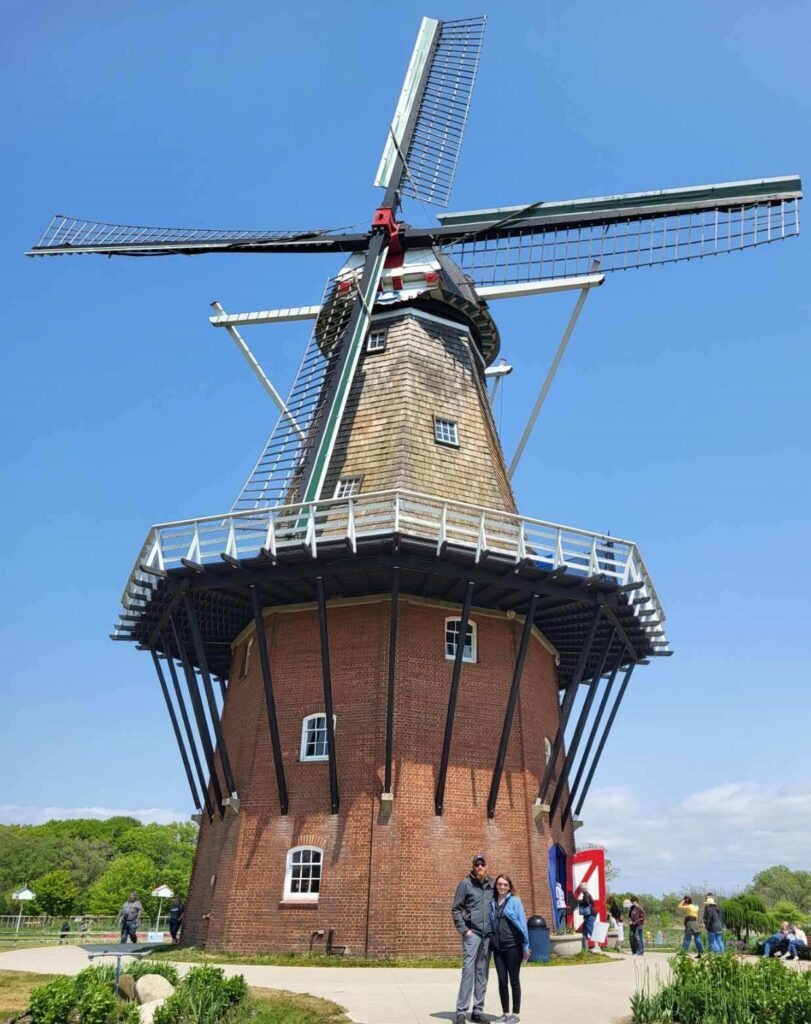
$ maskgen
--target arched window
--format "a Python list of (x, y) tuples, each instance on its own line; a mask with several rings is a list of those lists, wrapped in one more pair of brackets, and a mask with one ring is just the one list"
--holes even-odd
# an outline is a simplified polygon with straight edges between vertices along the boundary
[(317, 900), (320, 892), (323, 857), (323, 850), (317, 847), (301, 846), (290, 849), (287, 855), (283, 898), (301, 900)]
[[(302, 722), (300, 761), (319, 761), (328, 759), (327, 730), (326, 725), (327, 721), (325, 712), (318, 712), (305, 717)], [(333, 715), (333, 735), (338, 716)]]
[[(455, 660), (461, 624), (461, 619), (457, 617), (445, 619), (445, 657), (449, 660)], [(463, 662), (475, 663), (477, 659), (476, 625), (473, 621), (468, 621), (464, 645)]]
[(552, 744), (549, 738), (545, 736), (544, 741), (545, 763), (549, 765), (552, 755)]

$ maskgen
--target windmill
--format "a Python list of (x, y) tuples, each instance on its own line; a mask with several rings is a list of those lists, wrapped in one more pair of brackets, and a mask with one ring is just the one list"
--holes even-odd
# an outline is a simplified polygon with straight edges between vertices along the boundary
[[(486, 844), (513, 865), (536, 910), (551, 914), (546, 879), (550, 850), (573, 851), (573, 831), (635, 665), (669, 653), (661, 604), (637, 545), (625, 540), (518, 515), (510, 483), (586, 297), (611, 272), (729, 253), (798, 235), (801, 181), (784, 177), (440, 214), (437, 225), (417, 228), (399, 219), (404, 197), (448, 206), (482, 47), (485, 18), (444, 21), (424, 18), (374, 180), (383, 193), (367, 231), (226, 231), (125, 226), (56, 215), (29, 255), (95, 254), (129, 256), (219, 253), (342, 253), (346, 260), (315, 305), (230, 314), (215, 302), (213, 325), (228, 331), (280, 411), (276, 425), (229, 513), (152, 527), (127, 582), (113, 639), (134, 642), (151, 653), (202, 828), (187, 916), (186, 935), (199, 944), (240, 949), (305, 947), (317, 933), (301, 909), (316, 906), (330, 945), (334, 929), (370, 954), (446, 949), (444, 909), (425, 913), (426, 935), (397, 927), (391, 897), (404, 906), (427, 887), (447, 888), (458, 873), (460, 853)], [(566, 290), (580, 294), (509, 469), (502, 455), (485, 387), (490, 376), (495, 390), (507, 368), (494, 365), (501, 344), (489, 304), (496, 300)], [(239, 333), (245, 326), (313, 320), (311, 335), (288, 397), (283, 399)], [(282, 900), (261, 924), (236, 894), (263, 894), (276, 885)], [(504, 717), (497, 723), (469, 690), (485, 678)], [(366, 927), (342, 893), (363, 875)], [(418, 866), (406, 879), (391, 864), (407, 848)], [(568, 743), (563, 741), (580, 691), (585, 694)], [(529, 808), (515, 792), (534, 789)]]

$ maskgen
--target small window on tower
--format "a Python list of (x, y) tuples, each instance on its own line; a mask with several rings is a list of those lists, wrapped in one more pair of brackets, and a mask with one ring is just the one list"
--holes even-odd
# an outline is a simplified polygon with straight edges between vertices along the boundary
[(240, 678), (244, 678), (247, 676), (250, 664), (254, 639), (252, 635), (248, 640), (243, 651), (242, 663), (240, 669)]
[(548, 737), (544, 737), (544, 741), (545, 763), (549, 765), (552, 755), (552, 743)]
[[(303, 718), (300, 753), (300, 761), (314, 761), (327, 760), (329, 755), (327, 733), (327, 719), (325, 713), (316, 713)], [(338, 716), (333, 715), (333, 735)]]
[[(454, 660), (456, 656), (461, 624), (461, 618), (447, 618), (445, 622), (445, 657), (449, 660)], [(463, 662), (476, 663), (476, 623), (468, 622), (464, 643)]]
[(334, 495), (334, 499), (346, 498), (358, 494), (360, 491), (363, 477), (350, 477), (338, 479)]
[(441, 444), (458, 447), (459, 446), (458, 429), (457, 421), (438, 417), (434, 417), (434, 424), (435, 440)]
[(377, 329), (370, 332), (368, 339), (366, 349), (367, 353), (383, 352), (386, 347), (386, 341), (387, 331), (384, 329)]

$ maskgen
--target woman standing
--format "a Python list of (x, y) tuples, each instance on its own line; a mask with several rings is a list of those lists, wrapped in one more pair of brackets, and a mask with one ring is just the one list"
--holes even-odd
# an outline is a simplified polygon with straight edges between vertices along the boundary
[[(508, 876), (501, 874), (495, 879), (495, 898), (490, 906), (491, 932), (491, 943), (498, 979), (500, 999), (503, 1013), (494, 1024), (518, 1024), (521, 1001), (521, 991), (519, 974), (522, 961), (529, 958), (530, 952), (529, 939), (525, 912), (521, 901), (515, 894), (513, 883)], [(513, 1012), (509, 1012), (509, 991), (511, 987)]]
[(699, 910), (697, 905), (693, 903), (691, 895), (686, 895), (681, 902), (677, 905), (677, 909), (684, 914), (684, 933), (682, 947), (685, 952), (689, 950), (691, 940), (694, 941), (698, 959), (702, 956), (703, 946), (698, 919)]

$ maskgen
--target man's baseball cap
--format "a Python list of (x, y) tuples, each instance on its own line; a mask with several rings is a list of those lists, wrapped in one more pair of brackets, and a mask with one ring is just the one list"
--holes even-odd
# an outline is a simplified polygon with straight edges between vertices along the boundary
[(476, 854), (472, 859), (473, 866), (482, 865), (486, 865), (486, 857), (482, 854)]

